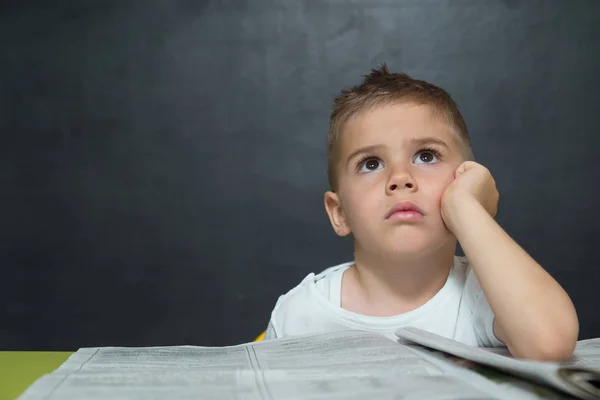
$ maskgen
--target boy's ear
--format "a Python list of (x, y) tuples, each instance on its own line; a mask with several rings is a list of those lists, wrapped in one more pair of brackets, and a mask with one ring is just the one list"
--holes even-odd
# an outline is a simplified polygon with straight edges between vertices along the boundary
[(352, 232), (347, 222), (339, 197), (337, 193), (329, 191), (325, 192), (324, 200), (325, 208), (328, 215), (333, 228), (336, 233), (340, 236), (345, 236)]

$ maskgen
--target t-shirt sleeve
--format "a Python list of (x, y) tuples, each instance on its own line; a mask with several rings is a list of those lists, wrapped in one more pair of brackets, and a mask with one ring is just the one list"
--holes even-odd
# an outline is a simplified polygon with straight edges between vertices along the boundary
[(498, 339), (494, 332), (493, 327), (495, 316), (488, 302), (476, 276), (470, 267), (466, 277), (465, 295), (470, 299), (469, 303), (471, 308), (470, 310), (472, 317), (474, 331), (478, 342), (478, 346), (483, 347), (502, 347), (506, 345)]
[(277, 335), (275, 329), (274, 329), (272, 321), (269, 321), (268, 327), (267, 328), (265, 332), (264, 340), (276, 339), (277, 337)]
[(282, 311), (280, 309), (284, 296), (280, 296), (277, 300), (270, 317), (269, 322), (267, 328), (265, 332), (264, 340), (274, 339), (278, 338), (275, 319), (275, 315), (277, 310), (281, 315)]

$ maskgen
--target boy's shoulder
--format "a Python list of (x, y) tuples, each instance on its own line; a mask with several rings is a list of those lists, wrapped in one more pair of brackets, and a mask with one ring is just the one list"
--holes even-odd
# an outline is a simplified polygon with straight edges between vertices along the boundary
[(298, 284), (291, 289), (280, 297), (280, 301), (283, 298), (291, 298), (309, 290), (312, 287), (318, 284), (319, 282), (327, 280), (337, 273), (341, 273), (348, 268), (355, 262), (349, 261), (332, 266), (325, 269), (318, 273), (311, 272)]
[[(290, 318), (294, 319), (293, 324), (297, 324), (299, 320), (307, 320), (310, 315), (310, 320), (318, 320), (320, 314), (326, 314), (332, 311), (333, 306), (322, 292), (322, 288), (327, 286), (329, 279), (338, 273), (341, 273), (352, 265), (353, 261), (346, 262), (329, 267), (316, 274), (313, 272), (309, 273), (301, 282), (279, 297), (271, 314), (271, 321), (276, 331), (282, 330), (286, 324), (291, 322)], [(309, 323), (307, 321), (299, 323)]]

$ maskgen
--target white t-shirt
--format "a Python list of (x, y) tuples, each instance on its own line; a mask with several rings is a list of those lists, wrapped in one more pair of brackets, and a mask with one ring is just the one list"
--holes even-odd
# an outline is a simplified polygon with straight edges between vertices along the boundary
[(477, 279), (465, 257), (455, 256), (454, 262), (445, 285), (428, 302), (413, 310), (399, 315), (388, 317), (377, 317), (358, 314), (341, 308), (341, 290), (343, 274), (354, 262), (348, 262), (329, 268), (317, 275), (311, 273), (297, 286), (284, 295), (280, 296), (275, 306), (264, 339), (280, 338), (285, 336), (318, 333), (349, 329), (357, 329), (380, 333), (395, 340), (395, 330), (401, 327), (413, 326), (470, 345), (482, 347), (499, 347), (505, 345), (494, 335), (493, 328), (494, 315), (485, 297)]

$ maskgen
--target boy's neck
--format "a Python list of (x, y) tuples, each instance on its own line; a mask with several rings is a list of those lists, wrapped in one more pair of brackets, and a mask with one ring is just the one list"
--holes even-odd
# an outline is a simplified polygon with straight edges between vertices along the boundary
[(391, 259), (356, 249), (355, 254), (355, 264), (344, 273), (342, 288), (342, 307), (348, 310), (362, 314), (376, 316), (391, 316), (410, 311), (424, 304), (432, 298), (445, 284), (453, 264), (456, 246), (454, 241), (427, 255), (403, 257)]

